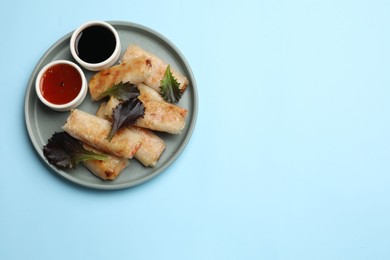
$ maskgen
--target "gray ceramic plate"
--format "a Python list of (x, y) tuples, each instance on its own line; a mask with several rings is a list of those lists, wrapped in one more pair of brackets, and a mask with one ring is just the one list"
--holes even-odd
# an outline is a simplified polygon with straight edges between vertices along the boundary
[[(162, 133), (158, 133), (161, 138), (166, 142), (166, 149), (156, 166), (152, 168), (147, 168), (143, 166), (135, 159), (131, 160), (129, 165), (115, 181), (103, 181), (96, 177), (81, 164), (74, 170), (60, 170), (50, 165), (43, 155), (42, 149), (54, 132), (60, 131), (70, 112), (55, 112), (44, 106), (39, 100), (36, 95), (34, 87), (35, 79), (39, 71), (44, 65), (53, 60), (64, 59), (74, 61), (69, 50), (69, 45), (71, 33), (66, 35), (55, 43), (43, 56), (34, 69), (30, 78), (27, 88), (25, 99), (25, 118), (27, 130), (32, 143), (38, 155), (51, 170), (68, 180), (75, 183), (92, 188), (101, 189), (119, 189), (128, 188), (142, 183), (149, 180), (159, 174), (170, 165), (180, 154), (188, 142), (190, 138), (195, 125), (198, 105), (196, 83), (190, 67), (181, 53), (170, 41), (160, 34), (148, 28), (134, 23), (113, 21), (111, 23), (118, 31), (121, 41), (123, 54), (128, 44), (136, 44), (160, 57), (173, 67), (187, 76), (189, 80), (189, 86), (183, 95), (178, 105), (187, 108), (189, 112), (187, 118), (186, 127), (180, 135), (171, 135)], [(99, 102), (91, 102), (89, 95), (78, 109), (92, 113), (96, 112)], [(93, 73), (85, 71), (88, 80)]]

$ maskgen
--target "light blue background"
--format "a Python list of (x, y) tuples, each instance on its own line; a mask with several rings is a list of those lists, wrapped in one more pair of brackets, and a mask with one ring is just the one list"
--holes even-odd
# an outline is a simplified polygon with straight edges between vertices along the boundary
[[(0, 259), (267, 259), (390, 259), (390, 168), (389, 164), (390, 60), (390, 3), (386, 1), (211, 1), (145, 1), (115, 0), (109, 1), (19, 1), (3, 0), (0, 4), (1, 37), (0, 41), (2, 110), (0, 164)], [(180, 49), (191, 66), (198, 84), (199, 108), (197, 124), (190, 142), (178, 160), (161, 175), (147, 183), (128, 190), (104, 192), (87, 189), (72, 184), (50, 172), (38, 158), (30, 143), (24, 124), (24, 99), (27, 83), (35, 64), (53, 43), (82, 23), (91, 19), (129, 21), (147, 26), (165, 35)]]

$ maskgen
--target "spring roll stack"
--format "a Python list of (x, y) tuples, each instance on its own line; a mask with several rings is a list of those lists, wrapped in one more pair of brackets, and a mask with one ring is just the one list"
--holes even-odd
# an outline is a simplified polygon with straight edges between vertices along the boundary
[[(95, 74), (89, 82), (89, 92), (93, 101), (97, 101), (103, 98), (102, 94), (120, 82), (129, 82), (137, 85), (140, 92), (139, 99), (143, 104), (145, 108), (144, 116), (138, 119), (134, 125), (119, 129), (110, 141), (106, 138), (111, 129), (112, 121), (112, 111), (121, 101), (113, 97), (101, 103), (95, 115), (76, 109), (72, 110), (63, 128), (70, 135), (84, 143), (86, 149), (107, 155), (107, 159), (103, 161), (90, 160), (83, 163), (94, 175), (104, 180), (114, 180), (126, 168), (133, 157), (146, 167), (154, 167), (157, 163), (166, 147), (165, 143), (154, 131), (172, 134), (178, 134), (184, 129), (187, 112), (185, 108), (166, 102), (159, 92), (160, 84), (168, 64), (156, 56), (135, 45), (129, 45), (119, 64), (103, 70)], [(179, 88), (183, 93), (188, 84), (188, 79), (183, 75), (172, 68), (172, 74), (180, 84)]]

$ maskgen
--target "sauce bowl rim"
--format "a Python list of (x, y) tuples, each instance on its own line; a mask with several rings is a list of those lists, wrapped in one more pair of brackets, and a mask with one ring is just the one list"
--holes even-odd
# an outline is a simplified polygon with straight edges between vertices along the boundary
[[(121, 49), (121, 45), (119, 35), (115, 28), (107, 22), (98, 20), (92, 20), (82, 24), (76, 29), (73, 32), (70, 39), (70, 50), (73, 57), (81, 66), (88, 70), (93, 71), (98, 71), (111, 66), (118, 60), (120, 55)], [(76, 40), (78, 36), (83, 30), (87, 28), (95, 25), (99, 25), (108, 28), (113, 34), (115, 38), (116, 45), (114, 50), (110, 57), (103, 61), (98, 63), (90, 63), (83, 60), (78, 56), (76, 49)]]
[[(75, 63), (71, 61), (67, 60), (54, 60), (54, 61), (47, 63), (39, 72), (36, 78), (35, 83), (36, 94), (41, 101), (43, 103), (54, 110), (61, 111), (67, 111), (76, 107), (82, 103), (86, 96), (87, 92), (87, 81), (84, 73), (82, 69)], [(59, 64), (66, 64), (71, 66), (75, 68), (78, 72), (81, 78), (81, 87), (79, 92), (75, 98), (69, 102), (64, 104), (55, 104), (49, 101), (42, 95), (41, 88), (41, 80), (43, 75), (49, 68)]]

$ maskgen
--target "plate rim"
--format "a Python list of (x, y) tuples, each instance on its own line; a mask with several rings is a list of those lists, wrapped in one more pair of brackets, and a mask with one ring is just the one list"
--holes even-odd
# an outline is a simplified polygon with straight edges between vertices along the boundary
[(198, 113), (198, 93), (197, 86), (193, 72), (188, 62), (182, 53), (173, 42), (160, 33), (146, 26), (134, 22), (113, 20), (107, 22), (114, 26), (121, 26), (139, 30), (152, 35), (157, 38), (174, 51), (174, 54), (180, 58), (180, 61), (188, 72), (187, 77), (191, 80), (192, 98), (192, 118), (185, 127), (188, 127), (186, 135), (178, 149), (174, 151), (173, 155), (157, 169), (150, 174), (136, 180), (128, 182), (108, 185), (106, 184), (91, 183), (74, 177), (48, 163), (43, 156), (42, 148), (38, 146), (36, 139), (33, 133), (32, 124), (29, 115), (29, 99), (32, 93), (35, 78), (39, 68), (43, 63), (44, 60), (57, 48), (62, 44), (69, 45), (66, 42), (70, 37), (73, 31), (67, 33), (52, 44), (44, 53), (35, 65), (30, 76), (25, 93), (24, 104), (24, 110), (25, 124), (30, 142), (33, 146), (37, 155), (43, 164), (58, 176), (58, 175), (71, 182), (88, 188), (103, 190), (116, 190), (134, 187), (146, 182), (160, 174), (176, 160), (186, 147), (192, 135), (196, 124)]

